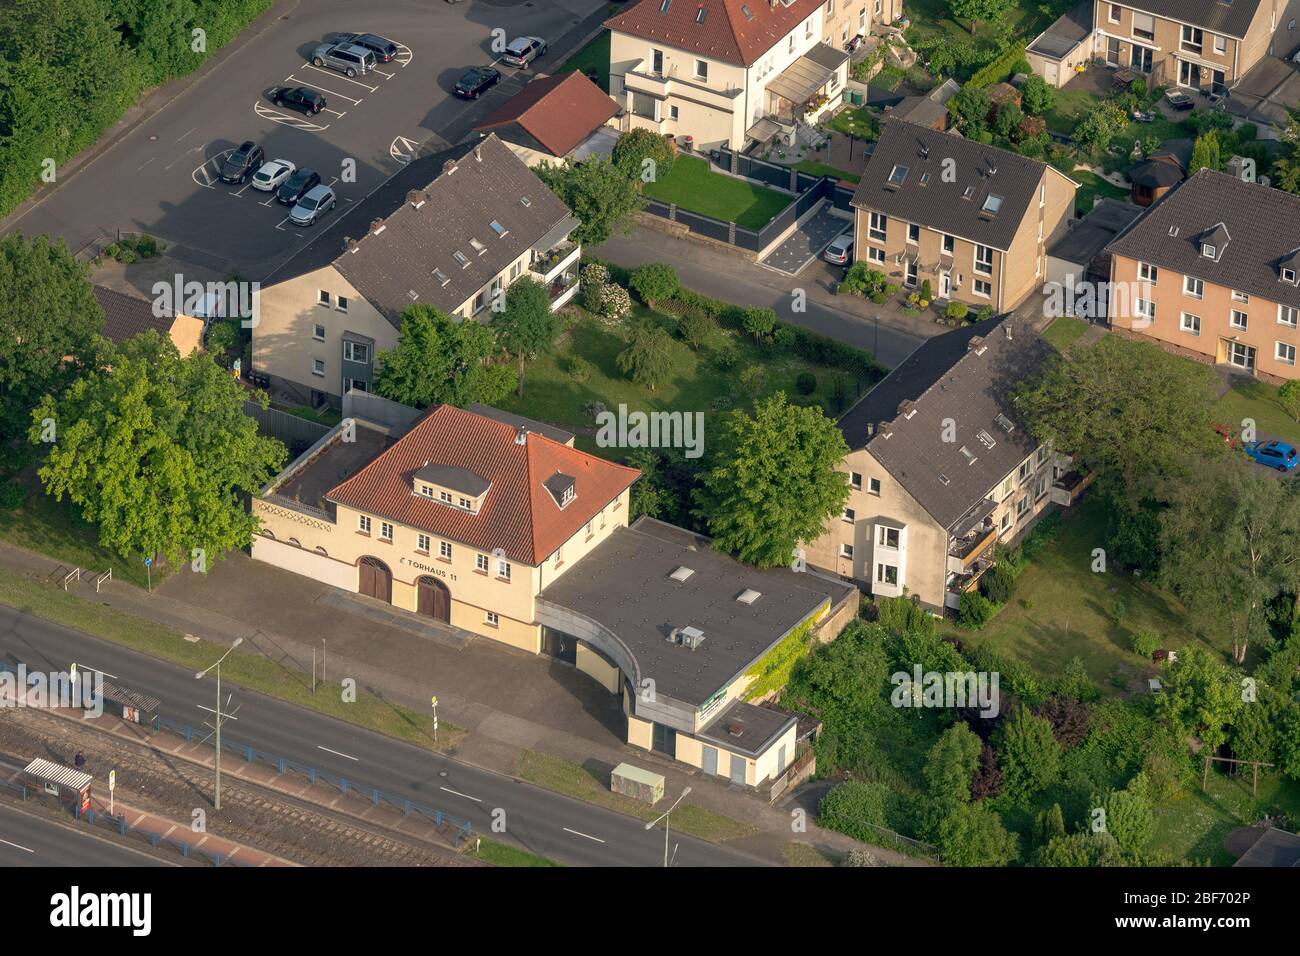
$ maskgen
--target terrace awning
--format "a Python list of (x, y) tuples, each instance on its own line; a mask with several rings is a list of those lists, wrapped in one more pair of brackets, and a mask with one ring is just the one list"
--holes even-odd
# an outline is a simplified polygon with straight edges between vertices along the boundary
[(783, 131), (781, 125), (768, 118), (762, 118), (747, 130), (746, 137), (760, 144), (765, 144)]
[(802, 55), (766, 86), (768, 91), (795, 104), (802, 104), (818, 93), (828, 84), (835, 72), (835, 68), (820, 63), (809, 54)]

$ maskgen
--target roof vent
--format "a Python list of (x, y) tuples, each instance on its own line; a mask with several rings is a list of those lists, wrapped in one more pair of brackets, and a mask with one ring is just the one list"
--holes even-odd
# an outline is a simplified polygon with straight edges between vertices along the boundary
[(986, 449), (991, 449), (996, 446), (996, 441), (990, 433), (982, 429), (977, 433), (977, 437)]
[(960, 449), (961, 452), (966, 459), (969, 465), (974, 464), (978, 459), (964, 444)]
[(516, 445), (526, 445), (526, 437), (528, 432), (526, 426), (520, 425), (517, 430), (516, 435), (514, 440)]
[(938, 480), (945, 486), (948, 486), (950, 483), (950, 479), (944, 474), (940, 473), (938, 476)]
[(1179, 233), (1179, 227), (1176, 225), (1170, 225), (1168, 232), (1169, 237), (1177, 237)]
[(1004, 414), (1000, 413), (995, 416), (995, 423), (1009, 434), (1013, 432), (1015, 427), (1014, 423)]
[(705, 636), (703, 631), (698, 628), (691, 626), (687, 626), (675, 630), (677, 642), (693, 651), (697, 649), (703, 642)]
[(897, 414), (909, 420), (916, 412), (916, 403), (908, 398), (899, 403), (897, 410)]
[(345, 248), (347, 252), (354, 253), (358, 251), (360, 244), (356, 239), (350, 237), (345, 240)]
[(971, 337), (968, 343), (968, 351), (977, 351), (982, 345), (984, 341), (984, 336), (976, 335)]
[(693, 569), (685, 566), (678, 566), (669, 576), (674, 580), (683, 583), (691, 577), (695, 573)]
[(737, 602), (751, 607), (757, 600), (761, 596), (761, 592), (756, 590), (747, 588), (736, 598)]
[(726, 730), (729, 736), (738, 738), (744, 735), (745, 727), (744, 722), (734, 720), (727, 723)]

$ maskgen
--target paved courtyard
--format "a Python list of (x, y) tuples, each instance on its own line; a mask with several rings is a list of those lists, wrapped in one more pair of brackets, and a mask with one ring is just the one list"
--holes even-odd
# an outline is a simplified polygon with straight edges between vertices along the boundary
[(829, 204), (824, 205), (761, 261), (763, 265), (789, 275), (796, 275), (819, 256), (836, 236), (852, 228), (852, 222), (831, 212)]

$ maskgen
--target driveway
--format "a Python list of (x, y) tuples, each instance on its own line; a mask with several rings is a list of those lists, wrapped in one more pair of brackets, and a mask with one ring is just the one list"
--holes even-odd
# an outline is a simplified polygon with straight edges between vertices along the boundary
[(852, 228), (852, 221), (833, 214), (829, 205), (824, 205), (761, 261), (768, 268), (794, 276), (818, 257), (835, 237)]
[[(63, 237), (74, 251), (114, 235), (117, 230), (143, 232), (162, 238), (178, 258), (258, 280), (271, 272), (308, 241), (314, 232), (287, 224), (284, 208), (266, 193), (219, 183), (215, 171), (227, 152), (249, 138), (263, 145), (269, 158), (282, 157), (317, 171), (339, 196), (339, 207), (325, 218), (340, 217), (416, 155), (462, 141), (478, 121), (523, 87), (534, 71), (547, 72), (562, 62), (600, 20), (607, 6), (602, 0), (564, 0), (543, 4), (525, 0), (486, 0), (457, 4), (397, 0), (361, 5), (341, 0), (313, 0), (295, 5), (288, 14), (246, 39), (158, 111), (80, 167), (34, 205), (7, 220), (3, 230)], [(493, 30), (509, 38), (528, 33), (549, 40), (549, 53), (525, 72), (502, 67), (503, 81), (474, 103), (453, 99), (450, 89), (465, 69), (495, 61)], [(401, 45), (397, 59), (353, 79), (309, 64), (311, 49), (342, 31), (371, 31)], [(310, 86), (327, 96), (328, 110), (309, 118), (274, 107), (265, 96), (269, 87)]]

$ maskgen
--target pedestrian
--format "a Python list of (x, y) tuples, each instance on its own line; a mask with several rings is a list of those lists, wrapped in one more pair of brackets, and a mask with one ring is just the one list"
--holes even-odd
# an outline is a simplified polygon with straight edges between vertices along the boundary
[(79, 750), (74, 757), (74, 765), (79, 770), (84, 767), (86, 760), (84, 754)]

